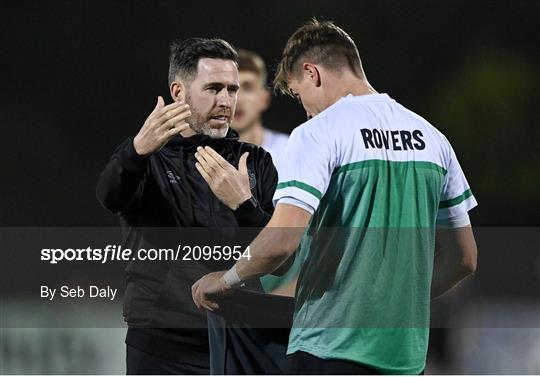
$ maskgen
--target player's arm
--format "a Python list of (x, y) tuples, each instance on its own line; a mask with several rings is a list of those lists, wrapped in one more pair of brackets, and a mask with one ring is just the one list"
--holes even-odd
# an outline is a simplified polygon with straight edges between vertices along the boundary
[(158, 97), (156, 106), (134, 138), (129, 138), (118, 147), (98, 179), (96, 190), (97, 198), (104, 207), (115, 213), (126, 211), (141, 195), (145, 180), (145, 174), (148, 164), (150, 155), (158, 151), (173, 137), (189, 127), (185, 120), (190, 114), (188, 106), (180, 102), (175, 102), (166, 106), (162, 97)]
[(462, 280), (476, 271), (477, 259), (477, 249), (468, 214), (477, 204), (454, 151), (448, 142), (447, 171), (441, 197), (437, 218), (436, 246), (431, 294), (432, 299), (438, 297), (454, 287)]
[(442, 295), (453, 288), (462, 280), (476, 271), (477, 261), (477, 249), (475, 240), (470, 223), (469, 225), (452, 228), (438, 228), (436, 234), (436, 244), (434, 266), (433, 277), (431, 289), (431, 298), (434, 299)]
[(299, 245), (305, 229), (311, 218), (311, 214), (307, 211), (296, 206), (287, 204), (278, 204), (273, 216), (268, 224), (251, 244), (250, 249), (250, 258), (243, 258), (239, 260), (233, 268), (241, 281), (248, 280), (252, 278), (262, 276), (275, 270), (293, 254), (297, 249)]
[(242, 258), (228, 271), (214, 272), (203, 277), (192, 286), (192, 293), (195, 304), (209, 310), (215, 309), (217, 305), (209, 298), (213, 294), (223, 294), (246, 280), (272, 272), (288, 259), (298, 248), (304, 231), (327, 189), (331, 178), (331, 173), (337, 165), (339, 159), (333, 134), (318, 125), (316, 120), (312, 119), (310, 124), (304, 124), (293, 131), (286, 148), (285, 159), (290, 162), (287, 168), (280, 172), (281, 177), (273, 199), (278, 203), (272, 217), (267, 225), (250, 245), (250, 259)]
[(223, 271), (211, 273), (203, 277), (192, 286), (192, 296), (197, 307), (213, 310), (219, 307), (209, 299), (209, 294), (224, 293), (245, 281), (272, 272), (288, 259), (297, 249), (305, 229), (311, 218), (311, 213), (294, 205), (284, 204), (278, 204), (270, 221), (253, 242), (250, 246), (250, 256), (241, 259), (227, 272)]

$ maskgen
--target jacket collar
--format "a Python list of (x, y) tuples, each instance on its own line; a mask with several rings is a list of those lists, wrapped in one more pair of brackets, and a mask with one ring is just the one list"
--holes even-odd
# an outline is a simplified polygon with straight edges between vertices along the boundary
[(215, 149), (220, 148), (225, 145), (233, 141), (238, 141), (239, 137), (238, 133), (229, 127), (227, 134), (223, 138), (217, 139), (213, 139), (206, 135), (201, 134), (197, 134), (193, 136), (186, 138), (180, 135), (175, 136), (174, 138), (170, 140), (168, 144), (164, 147), (164, 151), (169, 150), (172, 152), (177, 152), (181, 149), (187, 152), (194, 152), (198, 146), (210, 146)]

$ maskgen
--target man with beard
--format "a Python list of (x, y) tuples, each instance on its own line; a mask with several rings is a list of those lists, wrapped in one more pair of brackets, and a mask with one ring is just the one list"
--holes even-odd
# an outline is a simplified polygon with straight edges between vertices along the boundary
[[(169, 88), (173, 103), (166, 106), (162, 97), (158, 97), (156, 105), (135, 137), (128, 138), (119, 146), (102, 173), (97, 184), (97, 197), (104, 207), (119, 215), (127, 247), (135, 250), (162, 247), (163, 239), (148, 229), (168, 228), (181, 235), (179, 228), (190, 227), (234, 228), (241, 227), (262, 227), (268, 221), (273, 210), (271, 199), (277, 183), (277, 174), (269, 154), (257, 146), (239, 142), (237, 133), (229, 127), (235, 111), (239, 82), (236, 51), (224, 40), (191, 38), (171, 44), (169, 75)], [(127, 374), (207, 374), (209, 370), (209, 352), (206, 314), (197, 310), (191, 299), (190, 286), (199, 278), (219, 265), (219, 260), (213, 265), (199, 261), (149, 262), (132, 260), (127, 267), (127, 285), (124, 300), (124, 316), (128, 325), (127, 342)], [(218, 163), (212, 169), (212, 179), (207, 183), (197, 159), (203, 151)]]

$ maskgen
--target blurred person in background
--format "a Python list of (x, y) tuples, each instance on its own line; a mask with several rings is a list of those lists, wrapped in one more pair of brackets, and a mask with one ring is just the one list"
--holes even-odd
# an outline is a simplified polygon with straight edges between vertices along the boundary
[[(271, 154), (273, 162), (277, 169), (279, 178), (279, 171), (283, 168), (285, 151), (289, 135), (264, 127), (262, 120), (262, 114), (269, 109), (271, 101), (271, 93), (267, 86), (267, 71), (265, 61), (255, 52), (244, 49), (238, 49), (238, 64), (240, 84), (236, 111), (231, 127), (239, 133), (240, 140), (260, 146)], [(288, 271), (282, 276), (267, 275), (260, 278), (265, 292), (293, 297), (301, 263), (301, 259), (297, 256)]]
[(259, 55), (251, 51), (243, 49), (238, 49), (238, 63), (240, 86), (235, 114), (232, 123), (232, 128), (239, 133), (240, 141), (246, 142), (260, 146), (271, 154), (273, 162), (277, 169), (279, 174), (280, 167), (283, 163), (283, 159), (288, 138), (287, 134), (272, 130), (263, 126), (262, 119), (262, 114), (269, 108), (271, 101), (271, 94), (267, 86), (267, 71), (265, 63)]

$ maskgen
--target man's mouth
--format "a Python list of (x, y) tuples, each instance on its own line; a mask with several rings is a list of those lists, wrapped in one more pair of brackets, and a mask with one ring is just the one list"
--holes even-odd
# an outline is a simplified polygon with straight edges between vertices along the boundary
[(230, 118), (229, 116), (223, 115), (215, 115), (217, 116), (212, 116), (210, 119), (222, 124), (225, 124), (229, 122)]

